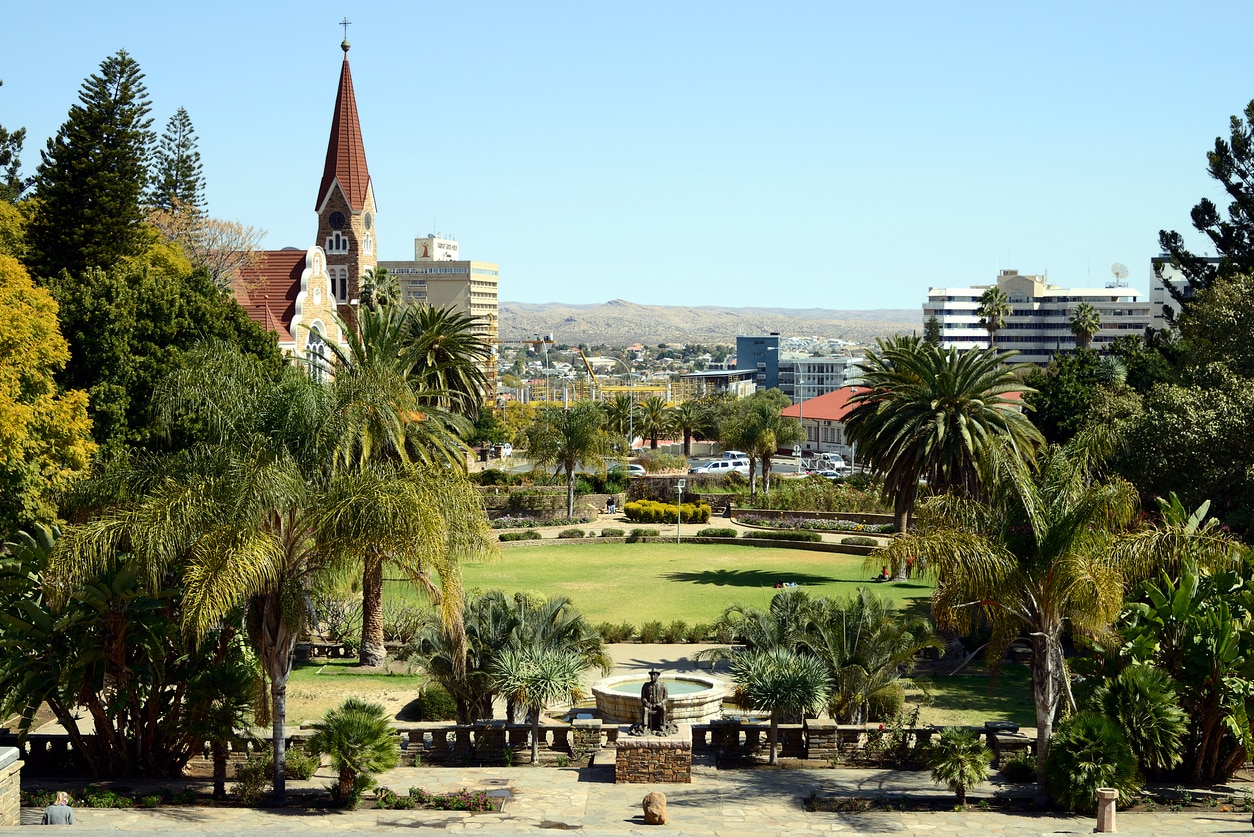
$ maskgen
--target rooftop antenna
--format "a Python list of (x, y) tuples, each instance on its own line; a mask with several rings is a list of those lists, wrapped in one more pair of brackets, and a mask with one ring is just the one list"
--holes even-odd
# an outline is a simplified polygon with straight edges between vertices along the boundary
[(1111, 267), (1111, 272), (1115, 279), (1115, 281), (1107, 287), (1127, 287), (1126, 281), (1129, 275), (1129, 270), (1124, 264), (1116, 262)]

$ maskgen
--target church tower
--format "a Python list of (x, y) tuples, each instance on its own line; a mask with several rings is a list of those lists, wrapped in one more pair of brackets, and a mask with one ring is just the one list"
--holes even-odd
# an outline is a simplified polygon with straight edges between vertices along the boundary
[(350, 44), (346, 37), (341, 45), (344, 55), (324, 169), (317, 199), (318, 229), (316, 241), (324, 250), (334, 298), (342, 316), (350, 316), (350, 307), (358, 304), (362, 278), (377, 265), (377, 243), (375, 239), (375, 199), (367, 165), (348, 57)]

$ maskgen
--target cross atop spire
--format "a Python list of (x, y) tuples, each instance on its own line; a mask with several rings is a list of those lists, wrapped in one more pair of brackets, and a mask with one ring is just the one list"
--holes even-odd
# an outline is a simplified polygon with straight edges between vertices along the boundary
[(352, 24), (350, 20), (349, 22), (345, 16), (340, 23), (344, 28), (344, 39), (342, 42), (341, 47), (346, 54), (349, 50), (351, 45), (347, 37), (347, 27)]

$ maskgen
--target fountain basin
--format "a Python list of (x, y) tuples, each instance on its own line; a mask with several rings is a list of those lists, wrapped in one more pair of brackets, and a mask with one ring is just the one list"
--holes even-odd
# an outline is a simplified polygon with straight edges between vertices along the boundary
[[(723, 701), (728, 687), (721, 681), (699, 674), (685, 673), (664, 675), (659, 678), (668, 689), (667, 720), (677, 723), (700, 723), (721, 715)], [(607, 677), (593, 684), (592, 689), (600, 716), (606, 722), (625, 724), (639, 723), (641, 719), (640, 690), (649, 677), (637, 674)]]

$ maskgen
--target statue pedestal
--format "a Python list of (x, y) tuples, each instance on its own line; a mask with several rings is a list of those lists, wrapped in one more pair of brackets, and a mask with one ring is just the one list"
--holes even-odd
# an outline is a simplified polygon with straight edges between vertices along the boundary
[(691, 783), (692, 761), (692, 740), (691, 725), (682, 723), (676, 734), (668, 736), (630, 736), (621, 730), (616, 742), (615, 783)]

